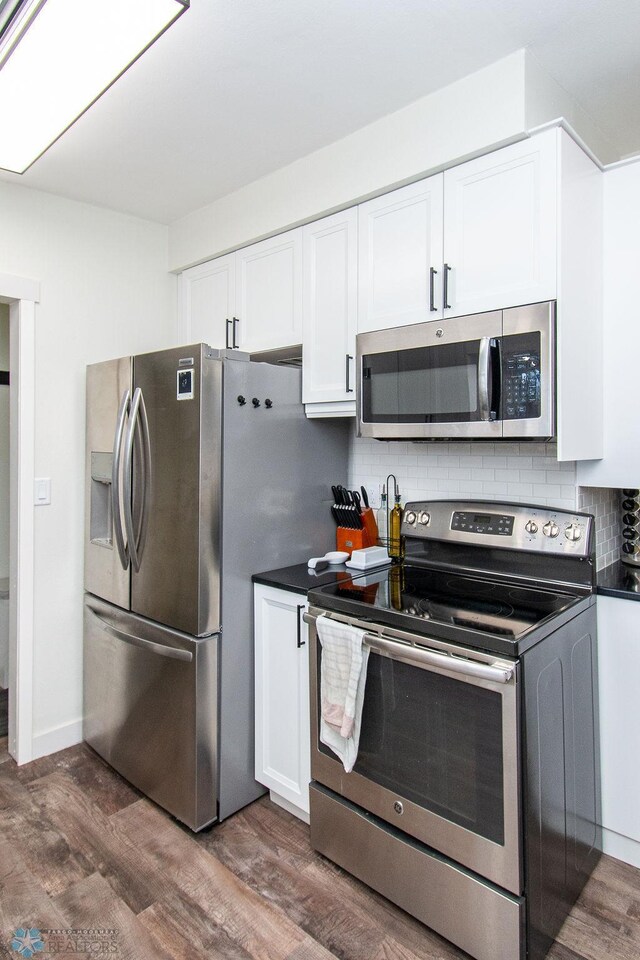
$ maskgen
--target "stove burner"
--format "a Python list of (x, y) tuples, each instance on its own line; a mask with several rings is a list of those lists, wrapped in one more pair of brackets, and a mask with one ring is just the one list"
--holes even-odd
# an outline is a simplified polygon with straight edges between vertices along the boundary
[(465, 590), (469, 589), (470, 593), (476, 596), (495, 592), (496, 586), (493, 582), (474, 579), (466, 577), (456, 577), (447, 581), (446, 586), (458, 594), (461, 587)]
[(515, 608), (510, 604), (498, 601), (489, 601), (472, 597), (465, 597), (448, 603), (426, 599), (419, 601), (418, 609), (439, 620), (450, 619), (454, 622), (462, 613), (468, 617), (477, 614), (479, 623), (482, 616), (505, 618), (512, 616)]

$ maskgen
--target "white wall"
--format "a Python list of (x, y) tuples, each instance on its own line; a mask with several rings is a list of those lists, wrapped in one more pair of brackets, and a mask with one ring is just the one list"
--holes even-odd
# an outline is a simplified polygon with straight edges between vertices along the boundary
[(495, 63), (357, 131), (352, 134), (182, 218), (170, 226), (169, 269), (178, 270), (366, 198), (422, 176), (525, 135), (525, 51), (519, 51)]
[(85, 364), (128, 353), (164, 347), (172, 342), (175, 329), (175, 279), (167, 273), (167, 228), (141, 220), (12, 185), (0, 184), (0, 272), (40, 281), (41, 299), (36, 309), (35, 446), (35, 475), (52, 478), (52, 505), (35, 508), (34, 698), (34, 741), (36, 754), (77, 740), (82, 709), (82, 638)]
[[(9, 576), (9, 386), (0, 386), (0, 581)], [(9, 371), (10, 367), (9, 354), (9, 309), (7, 305), (0, 304), (0, 371)]]

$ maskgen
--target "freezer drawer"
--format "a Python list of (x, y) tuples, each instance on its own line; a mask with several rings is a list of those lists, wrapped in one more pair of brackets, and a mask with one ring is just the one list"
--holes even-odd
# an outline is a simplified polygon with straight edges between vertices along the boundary
[(112, 606), (90, 595), (86, 595), (84, 613), (84, 739), (127, 780), (193, 830), (198, 830), (217, 819), (218, 775), (218, 740), (217, 717), (218, 687), (218, 635), (196, 638), (174, 631)]

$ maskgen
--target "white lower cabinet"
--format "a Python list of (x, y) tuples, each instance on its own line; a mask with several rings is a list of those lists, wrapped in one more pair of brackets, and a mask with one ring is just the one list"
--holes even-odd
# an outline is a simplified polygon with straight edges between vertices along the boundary
[(310, 736), (308, 658), (308, 629), (302, 618), (307, 606), (304, 595), (272, 587), (256, 584), (254, 590), (255, 686), (255, 778), (270, 789), (271, 799), (305, 821), (309, 821)]
[(638, 677), (640, 673), (640, 602), (601, 595), (597, 599), (600, 739), (601, 759), (603, 848), (606, 853), (640, 868), (640, 765), (637, 758), (640, 739), (640, 700), (638, 696)]

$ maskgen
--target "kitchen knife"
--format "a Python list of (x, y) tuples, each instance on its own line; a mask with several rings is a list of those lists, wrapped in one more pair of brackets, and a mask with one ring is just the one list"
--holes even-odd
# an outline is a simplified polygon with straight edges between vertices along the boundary
[(364, 485), (361, 486), (362, 501), (364, 504), (365, 509), (369, 508), (370, 504), (369, 503), (368, 495), (366, 489)]

